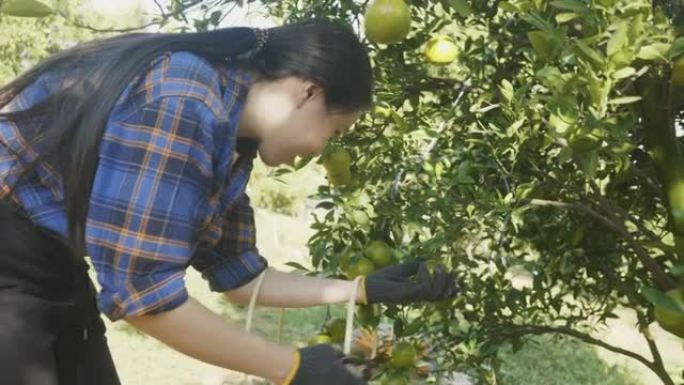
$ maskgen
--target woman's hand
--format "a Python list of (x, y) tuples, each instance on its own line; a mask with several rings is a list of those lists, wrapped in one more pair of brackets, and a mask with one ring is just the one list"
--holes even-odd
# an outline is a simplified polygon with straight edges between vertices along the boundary
[(299, 366), (295, 375), (291, 382), (286, 382), (284, 385), (366, 385), (366, 382), (360, 378), (355, 377), (350, 371), (346, 369), (342, 362), (343, 354), (329, 345), (317, 345), (309, 347), (303, 348), (299, 350), (300, 360)]
[(443, 266), (439, 265), (435, 270), (434, 274), (430, 274), (426, 262), (412, 261), (401, 264), (387, 267), (377, 271), (366, 278), (365, 286), (367, 303), (390, 303), (401, 304), (405, 303), (438, 301), (455, 297), (460, 292), (455, 276), (446, 272)]

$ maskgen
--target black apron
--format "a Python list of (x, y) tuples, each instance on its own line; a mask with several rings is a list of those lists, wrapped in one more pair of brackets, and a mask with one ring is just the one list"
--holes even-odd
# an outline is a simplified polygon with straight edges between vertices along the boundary
[(80, 258), (76, 258), (61, 235), (36, 225), (18, 209), (0, 200), (0, 385), (120, 385), (105, 337), (105, 327), (96, 304), (96, 290), (87, 273), (87, 264)]

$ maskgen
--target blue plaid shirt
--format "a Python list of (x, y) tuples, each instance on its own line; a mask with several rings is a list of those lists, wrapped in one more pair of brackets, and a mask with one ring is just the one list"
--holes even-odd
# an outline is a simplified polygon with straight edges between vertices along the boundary
[[(199, 57), (187, 52), (165, 54), (153, 62), (150, 71), (135, 79), (127, 88), (112, 111), (99, 150), (99, 162), (93, 183), (86, 229), (87, 248), (102, 288), (98, 298), (99, 309), (112, 320), (170, 310), (184, 303), (188, 297), (184, 281), (186, 268), (191, 265), (203, 274), (213, 291), (222, 292), (244, 285), (266, 268), (267, 264), (256, 249), (253, 212), (245, 191), (256, 152), (256, 143), (237, 139), (238, 124), (251, 80), (248, 74), (240, 71), (214, 67)], [(14, 123), (2, 119), (0, 123), (0, 198), (8, 197), (23, 208), (37, 224), (67, 235), (62, 178), (46, 163), (38, 167), (37, 176), (19, 186), (12, 195), (7, 193), (24, 165), (36, 157), (36, 152), (22, 136)], [(6, 109), (25, 108), (44, 98), (55, 85), (56, 79), (45, 76), (16, 97)]]

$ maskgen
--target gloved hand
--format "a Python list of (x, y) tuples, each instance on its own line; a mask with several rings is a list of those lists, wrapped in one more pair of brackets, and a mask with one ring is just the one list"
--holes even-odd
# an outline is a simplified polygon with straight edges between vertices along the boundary
[(412, 261), (401, 264), (387, 267), (370, 274), (365, 280), (366, 300), (367, 304), (379, 303), (400, 304), (415, 302), (424, 302), (437, 301), (454, 297), (458, 294), (459, 288), (455, 276), (446, 272), (443, 266), (438, 265), (432, 276), (425, 262)]
[(342, 363), (344, 355), (329, 345), (316, 345), (299, 349), (300, 359), (299, 367), (290, 385), (367, 385), (367, 383), (360, 378), (355, 377)]

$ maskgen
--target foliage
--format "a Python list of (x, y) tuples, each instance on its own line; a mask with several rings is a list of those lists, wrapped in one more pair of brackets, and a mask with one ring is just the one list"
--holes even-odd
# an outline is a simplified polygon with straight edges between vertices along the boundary
[(310, 167), (293, 172), (285, 172), (281, 169), (269, 170), (261, 162), (257, 161), (251, 176), (248, 191), (252, 203), (256, 206), (267, 209), (273, 212), (294, 216), (299, 215), (306, 212), (306, 199), (316, 191), (317, 183), (323, 181), (320, 169)]
[[(339, 274), (338, 258), (349, 246), (358, 253), (370, 240), (381, 239), (394, 246), (400, 259), (419, 258), (440, 261), (459, 274), (464, 292), (451, 306), (425, 306), (409, 311), (390, 308), (385, 311), (394, 320), (399, 339), (418, 333), (446, 353), (439, 365), (451, 368), (492, 364), (503, 343), (521, 347), (525, 335), (540, 332), (565, 333), (589, 343), (602, 344), (588, 336), (593, 327), (606, 321), (621, 307), (635, 309), (644, 333), (653, 319), (651, 302), (640, 292), (646, 286), (663, 303), (662, 292), (677, 285), (668, 270), (681, 263), (684, 256), (675, 249), (671, 206), (667, 196), (668, 177), (658, 159), (660, 141), (654, 141), (644, 111), (650, 104), (678, 110), (676, 102), (655, 99), (644, 93), (643, 81), (653, 78), (667, 85), (670, 59), (681, 52), (670, 17), (646, 0), (583, 0), (447, 1), (411, 1), (413, 24), (409, 37), (397, 45), (369, 45), (377, 80), (377, 104), (390, 110), (389, 114), (369, 114), (341, 142), (352, 154), (355, 186), (337, 189), (322, 185), (318, 192), (328, 213), (317, 218), (315, 235), (310, 242), (314, 266), (333, 275)], [(324, 16), (353, 24), (360, 32), (365, 4), (348, 1), (282, 1), (270, 3), (274, 14), (289, 21)], [(459, 45), (459, 59), (450, 67), (430, 67), (423, 56), (423, 46), (437, 33), (449, 34)], [(657, 354), (653, 360), (631, 353), (669, 385), (674, 383)], [(512, 271), (525, 271), (528, 281), (512, 280)], [(674, 132), (674, 124), (656, 123), (657, 129)], [(668, 145), (680, 141), (671, 135)], [(657, 346), (649, 341), (651, 350), (657, 353)], [(667, 115), (659, 109), (653, 115)]]
[[(46, 57), (77, 42), (91, 38), (92, 34), (85, 30), (71, 26), (65, 19), (54, 14), (39, 18), (29, 17), (17, 17), (0, 13), (0, 58), (0, 84), (4, 84), (11, 80), (29, 67)], [(75, 1), (62, 1), (63, 7), (68, 10), (79, 4)]]

